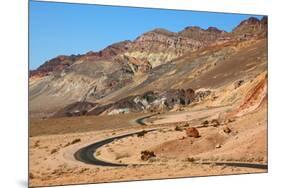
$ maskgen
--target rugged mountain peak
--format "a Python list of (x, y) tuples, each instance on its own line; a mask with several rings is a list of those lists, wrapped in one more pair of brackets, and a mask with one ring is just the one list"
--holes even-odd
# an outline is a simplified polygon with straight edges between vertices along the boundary
[(221, 30), (216, 27), (209, 27), (205, 30), (212, 33), (223, 33), (226, 31)]
[(72, 55), (68, 56), (64, 55), (60, 55), (47, 61), (35, 70), (30, 71), (30, 77), (35, 76), (43, 76), (47, 75), (51, 72), (55, 71), (56, 70), (62, 70), (67, 67), (74, 63), (77, 60), (82, 56), (80, 55)]
[(225, 32), (215, 27), (210, 27), (207, 29), (203, 29), (199, 27), (195, 26), (191, 26), (187, 27), (183, 30), (178, 33), (179, 35), (183, 37), (187, 37), (187, 38), (202, 42), (206, 44), (207, 44), (214, 41), (223, 35)]
[(203, 29), (197, 26), (189, 26), (185, 27), (183, 31), (202, 31)]
[(139, 42), (152, 41), (163, 41), (167, 40), (167, 39), (175, 36), (176, 34), (172, 32), (165, 29), (159, 28), (152, 30), (143, 34), (136, 38), (135, 42)]
[(236, 40), (241, 38), (246, 40), (255, 36), (265, 36), (267, 32), (267, 17), (265, 16), (260, 20), (254, 17), (250, 17), (250, 18), (241, 22), (233, 31), (229, 33), (214, 27), (210, 27), (206, 29), (203, 29), (197, 26), (189, 26), (178, 32), (174, 32), (161, 28), (157, 28), (141, 35), (133, 41), (126, 40), (121, 42), (115, 43), (97, 52), (90, 51), (82, 55), (74, 55), (68, 56), (62, 55), (47, 61), (36, 70), (34, 71), (30, 71), (30, 76), (36, 75), (43, 76), (47, 75), (51, 72), (63, 70), (76, 62), (80, 63), (83, 62), (96, 62), (100, 60), (106, 60), (113, 61), (119, 55), (126, 54), (140, 60), (141, 58), (141, 62), (150, 62), (153, 67), (163, 64), (188, 52), (197, 50), (211, 45), (215, 45), (219, 42), (219, 43), (228, 41), (232, 39)]
[(150, 32), (150, 33), (154, 33), (168, 36), (174, 36), (175, 34), (175, 33), (165, 29), (161, 28), (157, 28), (151, 31)]
[(265, 26), (269, 25), (268, 24), (268, 17), (267, 16), (263, 16), (263, 18), (261, 20), (261, 24)]
[(241, 22), (240, 25), (253, 25), (261, 23), (260, 22), (260, 20), (255, 17), (252, 17), (248, 18), (248, 19)]
[(254, 17), (251, 17), (246, 20), (242, 21), (237, 27), (233, 29), (233, 33), (237, 34), (246, 34), (253, 33), (258, 34), (256, 33), (264, 32), (266, 27), (267, 27), (267, 19), (268, 18), (264, 17), (260, 20), (259, 19)]

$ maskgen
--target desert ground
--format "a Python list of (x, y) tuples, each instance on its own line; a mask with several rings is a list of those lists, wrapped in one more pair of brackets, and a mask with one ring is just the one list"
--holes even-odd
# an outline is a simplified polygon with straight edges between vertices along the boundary
[(60, 56), (49, 61), (31, 73), (29, 84), (30, 105), (29, 136), (29, 183), (30, 187), (43, 186), (126, 181), (219, 175), (257, 173), (267, 173), (267, 81), (267, 17), (261, 20), (249, 18), (238, 25), (233, 31), (228, 33), (211, 27), (206, 30), (193, 27), (189, 27), (178, 33), (174, 33), (159, 29), (146, 33), (134, 41), (115, 44), (98, 53), (92, 52), (77, 56)]
[[(262, 164), (266, 166), (267, 162), (267, 102), (263, 93), (256, 96), (249, 102), (256, 103), (256, 108), (250, 110), (241, 108), (233, 111), (233, 106), (205, 107), (190, 107), (172, 112), (152, 114), (130, 114), (107, 116), (97, 116), (65, 118), (31, 121), (30, 148), (30, 164), (31, 186), (50, 185), (55, 185), (85, 183), (93, 183), (119, 181), (187, 177), (200, 176), (266, 172), (268, 168), (255, 168), (254, 165), (246, 167), (227, 165), (229, 163)], [(123, 166), (104, 166), (85, 163), (77, 160), (74, 155), (79, 149), (101, 140), (131, 133), (135, 133), (144, 130), (143, 134), (134, 134), (130, 136), (115, 140), (98, 148), (93, 154), (100, 160), (117, 164), (126, 164)], [(199, 133), (198, 138), (188, 136), (185, 130), (189, 127), (196, 127)], [(141, 151), (153, 151), (155, 155), (145, 160), (141, 159)], [(46, 128), (47, 124), (56, 126)], [(137, 119), (141, 119), (142, 123), (138, 123)], [(215, 163), (226, 163), (221, 165)], [(262, 92), (267, 90), (262, 88)]]

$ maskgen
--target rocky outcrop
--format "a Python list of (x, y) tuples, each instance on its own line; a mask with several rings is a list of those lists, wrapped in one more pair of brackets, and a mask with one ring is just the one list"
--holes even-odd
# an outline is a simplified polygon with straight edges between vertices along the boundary
[(191, 103), (194, 99), (195, 98), (195, 94), (194, 90), (190, 89), (185, 89), (187, 90), (181, 89), (172, 89), (165, 92), (162, 95), (163, 98), (165, 98), (164, 104), (170, 109), (174, 107), (177, 104), (183, 105), (187, 105)]
[(188, 105), (194, 100), (195, 92), (190, 88), (185, 90), (183, 89), (173, 89), (166, 91), (162, 92), (156, 91), (148, 91), (141, 95), (131, 96), (122, 99), (116, 102), (105, 105), (95, 107), (86, 114), (89, 115), (99, 115), (103, 113), (106, 113), (110, 115), (122, 113), (136, 112), (140, 112), (145, 110), (152, 111), (157, 111), (163, 108), (163, 106), (168, 110), (172, 109), (177, 105)]
[(69, 105), (57, 112), (54, 116), (55, 117), (66, 117), (79, 116), (86, 115), (87, 112), (91, 109), (97, 105), (97, 104), (89, 102), (76, 102), (74, 103)]

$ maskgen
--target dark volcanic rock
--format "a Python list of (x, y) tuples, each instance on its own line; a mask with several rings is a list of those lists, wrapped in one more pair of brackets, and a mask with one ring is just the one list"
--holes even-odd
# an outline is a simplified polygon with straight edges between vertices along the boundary
[(54, 116), (55, 117), (63, 117), (68, 116), (66, 117), (79, 116), (86, 115), (87, 112), (98, 104), (94, 103), (83, 101), (85, 102), (77, 102), (73, 103), (58, 111)]
[(166, 98), (165, 103), (165, 105), (169, 108), (173, 108), (174, 105), (178, 104), (183, 105), (187, 105), (191, 103), (194, 99), (195, 95), (195, 92), (191, 89), (183, 90), (185, 89), (171, 89), (164, 93), (163, 96), (164, 97)]
[(141, 154), (141, 160), (146, 161), (153, 157), (156, 157), (155, 153), (152, 151), (144, 150), (146, 151), (142, 151)]
[(106, 111), (107, 111), (108, 114), (110, 111), (116, 110), (120, 110), (120, 112), (126, 111), (133, 112), (138, 112), (142, 111), (146, 109), (147, 110), (160, 109), (162, 105), (163, 105), (169, 109), (171, 109), (176, 105), (188, 105), (193, 101), (195, 96), (195, 92), (191, 89), (172, 89), (167, 91), (160, 93), (162, 92), (148, 91), (141, 95), (128, 96), (128, 97), (121, 99), (113, 103), (101, 106), (98, 106), (86, 114), (89, 115), (98, 115)]
[(195, 95), (194, 100), (196, 102), (200, 102), (210, 95), (211, 93), (211, 91), (207, 90), (205, 91), (197, 91)]

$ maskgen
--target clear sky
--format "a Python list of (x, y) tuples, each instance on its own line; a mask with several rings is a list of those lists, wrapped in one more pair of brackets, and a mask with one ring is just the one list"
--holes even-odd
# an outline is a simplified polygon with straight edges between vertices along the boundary
[[(30, 51), (30, 69), (34, 69), (48, 60), (59, 55), (83, 54), (89, 51), (98, 51), (113, 43), (125, 40), (133, 40), (138, 36), (143, 33), (156, 28), (164, 28), (172, 31), (177, 32), (188, 26), (198, 26), (205, 29), (211, 26), (217, 27), (226, 31), (230, 31), (243, 20), (251, 16), (250, 15), (214, 13), (189, 11), (138, 8), (120, 7), (93, 5), (46, 2), (42, 2), (30, 1), (29, 29)], [(254, 16), (260, 19), (261, 16)]]

